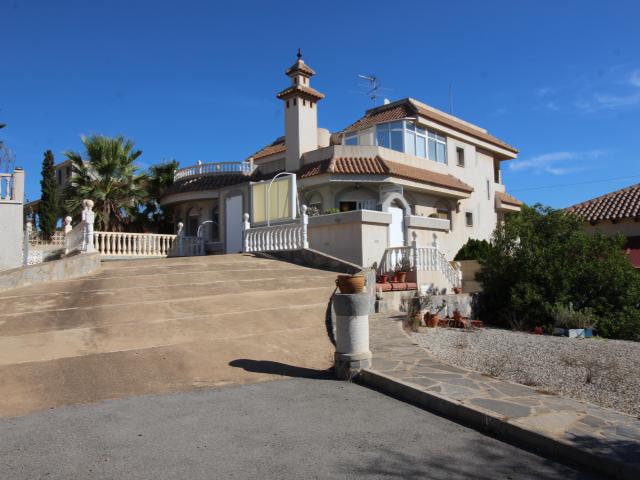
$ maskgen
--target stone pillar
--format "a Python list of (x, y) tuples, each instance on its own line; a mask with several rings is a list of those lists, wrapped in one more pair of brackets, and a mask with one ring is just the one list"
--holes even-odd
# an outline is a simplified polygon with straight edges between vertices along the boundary
[(308, 237), (308, 216), (307, 212), (308, 208), (306, 205), (301, 205), (301, 216), (300, 220), (302, 225), (302, 248), (307, 249), (309, 248)]
[(66, 216), (64, 219), (64, 229), (65, 237), (72, 229), (73, 228), (71, 224), (72, 220), (72, 217), (70, 216)]
[(250, 217), (248, 213), (244, 213), (243, 216), (242, 224), (243, 246), (243, 252), (245, 253), (249, 251), (249, 246), (248, 231), (250, 228), (250, 223), (249, 219)]
[(372, 300), (369, 292), (357, 294), (335, 294), (333, 298), (333, 304), (336, 317), (336, 340), (335, 367), (337, 378), (344, 380), (351, 380), (361, 369), (370, 367), (372, 356), (369, 347), (369, 315), (372, 309)]
[(82, 251), (85, 253), (92, 253), (95, 251), (93, 234), (94, 230), (95, 214), (92, 209), (94, 205), (93, 201), (89, 199), (85, 199), (83, 202), (84, 209), (82, 213), (82, 217), (84, 229), (83, 234), (83, 246)]
[(178, 243), (178, 254), (180, 257), (184, 256), (184, 223), (182, 222), (178, 222), (177, 228), (176, 239)]
[(29, 242), (32, 234), (33, 228), (31, 221), (27, 221), (25, 225), (23, 244), (23, 266), (27, 266), (29, 257), (30, 244)]

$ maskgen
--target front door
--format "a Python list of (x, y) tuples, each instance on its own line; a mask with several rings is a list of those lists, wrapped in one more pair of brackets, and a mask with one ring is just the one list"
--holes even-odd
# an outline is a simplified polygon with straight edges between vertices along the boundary
[(226, 253), (238, 253), (242, 251), (242, 196), (240, 195), (226, 198), (225, 219), (225, 232), (226, 236), (225, 249)]
[(390, 247), (394, 247), (405, 246), (404, 217), (404, 211), (402, 208), (394, 207), (389, 207), (388, 211), (392, 216), (392, 221), (389, 228), (390, 228), (389, 245)]

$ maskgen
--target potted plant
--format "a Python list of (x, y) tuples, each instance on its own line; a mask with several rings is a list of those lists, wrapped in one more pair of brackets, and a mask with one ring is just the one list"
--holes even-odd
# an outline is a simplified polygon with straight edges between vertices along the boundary
[(460, 294), (462, 292), (462, 288), (460, 287), (453, 287), (453, 290), (454, 294)]
[[(424, 319), (425, 323), (427, 327), (433, 328), (438, 326), (440, 312), (445, 308), (446, 302), (443, 300), (441, 305), (435, 309), (432, 307), (425, 312)], [(429, 305), (432, 305), (431, 300), (429, 297)]]
[(352, 275), (338, 275), (336, 280), (336, 284), (342, 294), (355, 294), (364, 292), (365, 282), (365, 277), (362, 271)]
[(571, 338), (589, 338), (593, 336), (593, 327), (595, 323), (595, 317), (591, 309), (587, 308), (580, 310), (574, 310), (573, 305), (569, 302), (569, 307), (559, 304), (553, 307), (552, 312), (554, 320), (554, 334), (564, 336)]
[(406, 280), (406, 274), (411, 270), (411, 266), (410, 259), (406, 255), (401, 261), (396, 264), (395, 275), (397, 282), (404, 283)]

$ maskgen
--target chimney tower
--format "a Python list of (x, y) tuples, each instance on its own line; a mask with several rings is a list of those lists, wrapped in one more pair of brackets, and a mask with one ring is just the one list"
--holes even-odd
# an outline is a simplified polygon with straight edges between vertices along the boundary
[(316, 72), (304, 63), (300, 49), (298, 49), (297, 60), (285, 73), (291, 80), (290, 86), (277, 94), (277, 98), (283, 101), (285, 113), (285, 144), (286, 148), (285, 159), (285, 169), (290, 172), (298, 170), (301, 165), (300, 161), (302, 154), (318, 149), (318, 143), (317, 102), (324, 98), (323, 94), (310, 87), (310, 79)]

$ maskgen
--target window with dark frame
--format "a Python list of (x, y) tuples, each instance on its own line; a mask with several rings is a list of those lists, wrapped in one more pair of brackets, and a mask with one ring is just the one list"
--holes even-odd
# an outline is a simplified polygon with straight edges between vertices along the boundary
[(465, 214), (466, 222), (466, 226), (469, 227), (473, 227), (473, 213), (471, 212), (466, 212)]
[(456, 147), (457, 157), (457, 166), (461, 167), (465, 167), (465, 162), (464, 149), (460, 147)]

